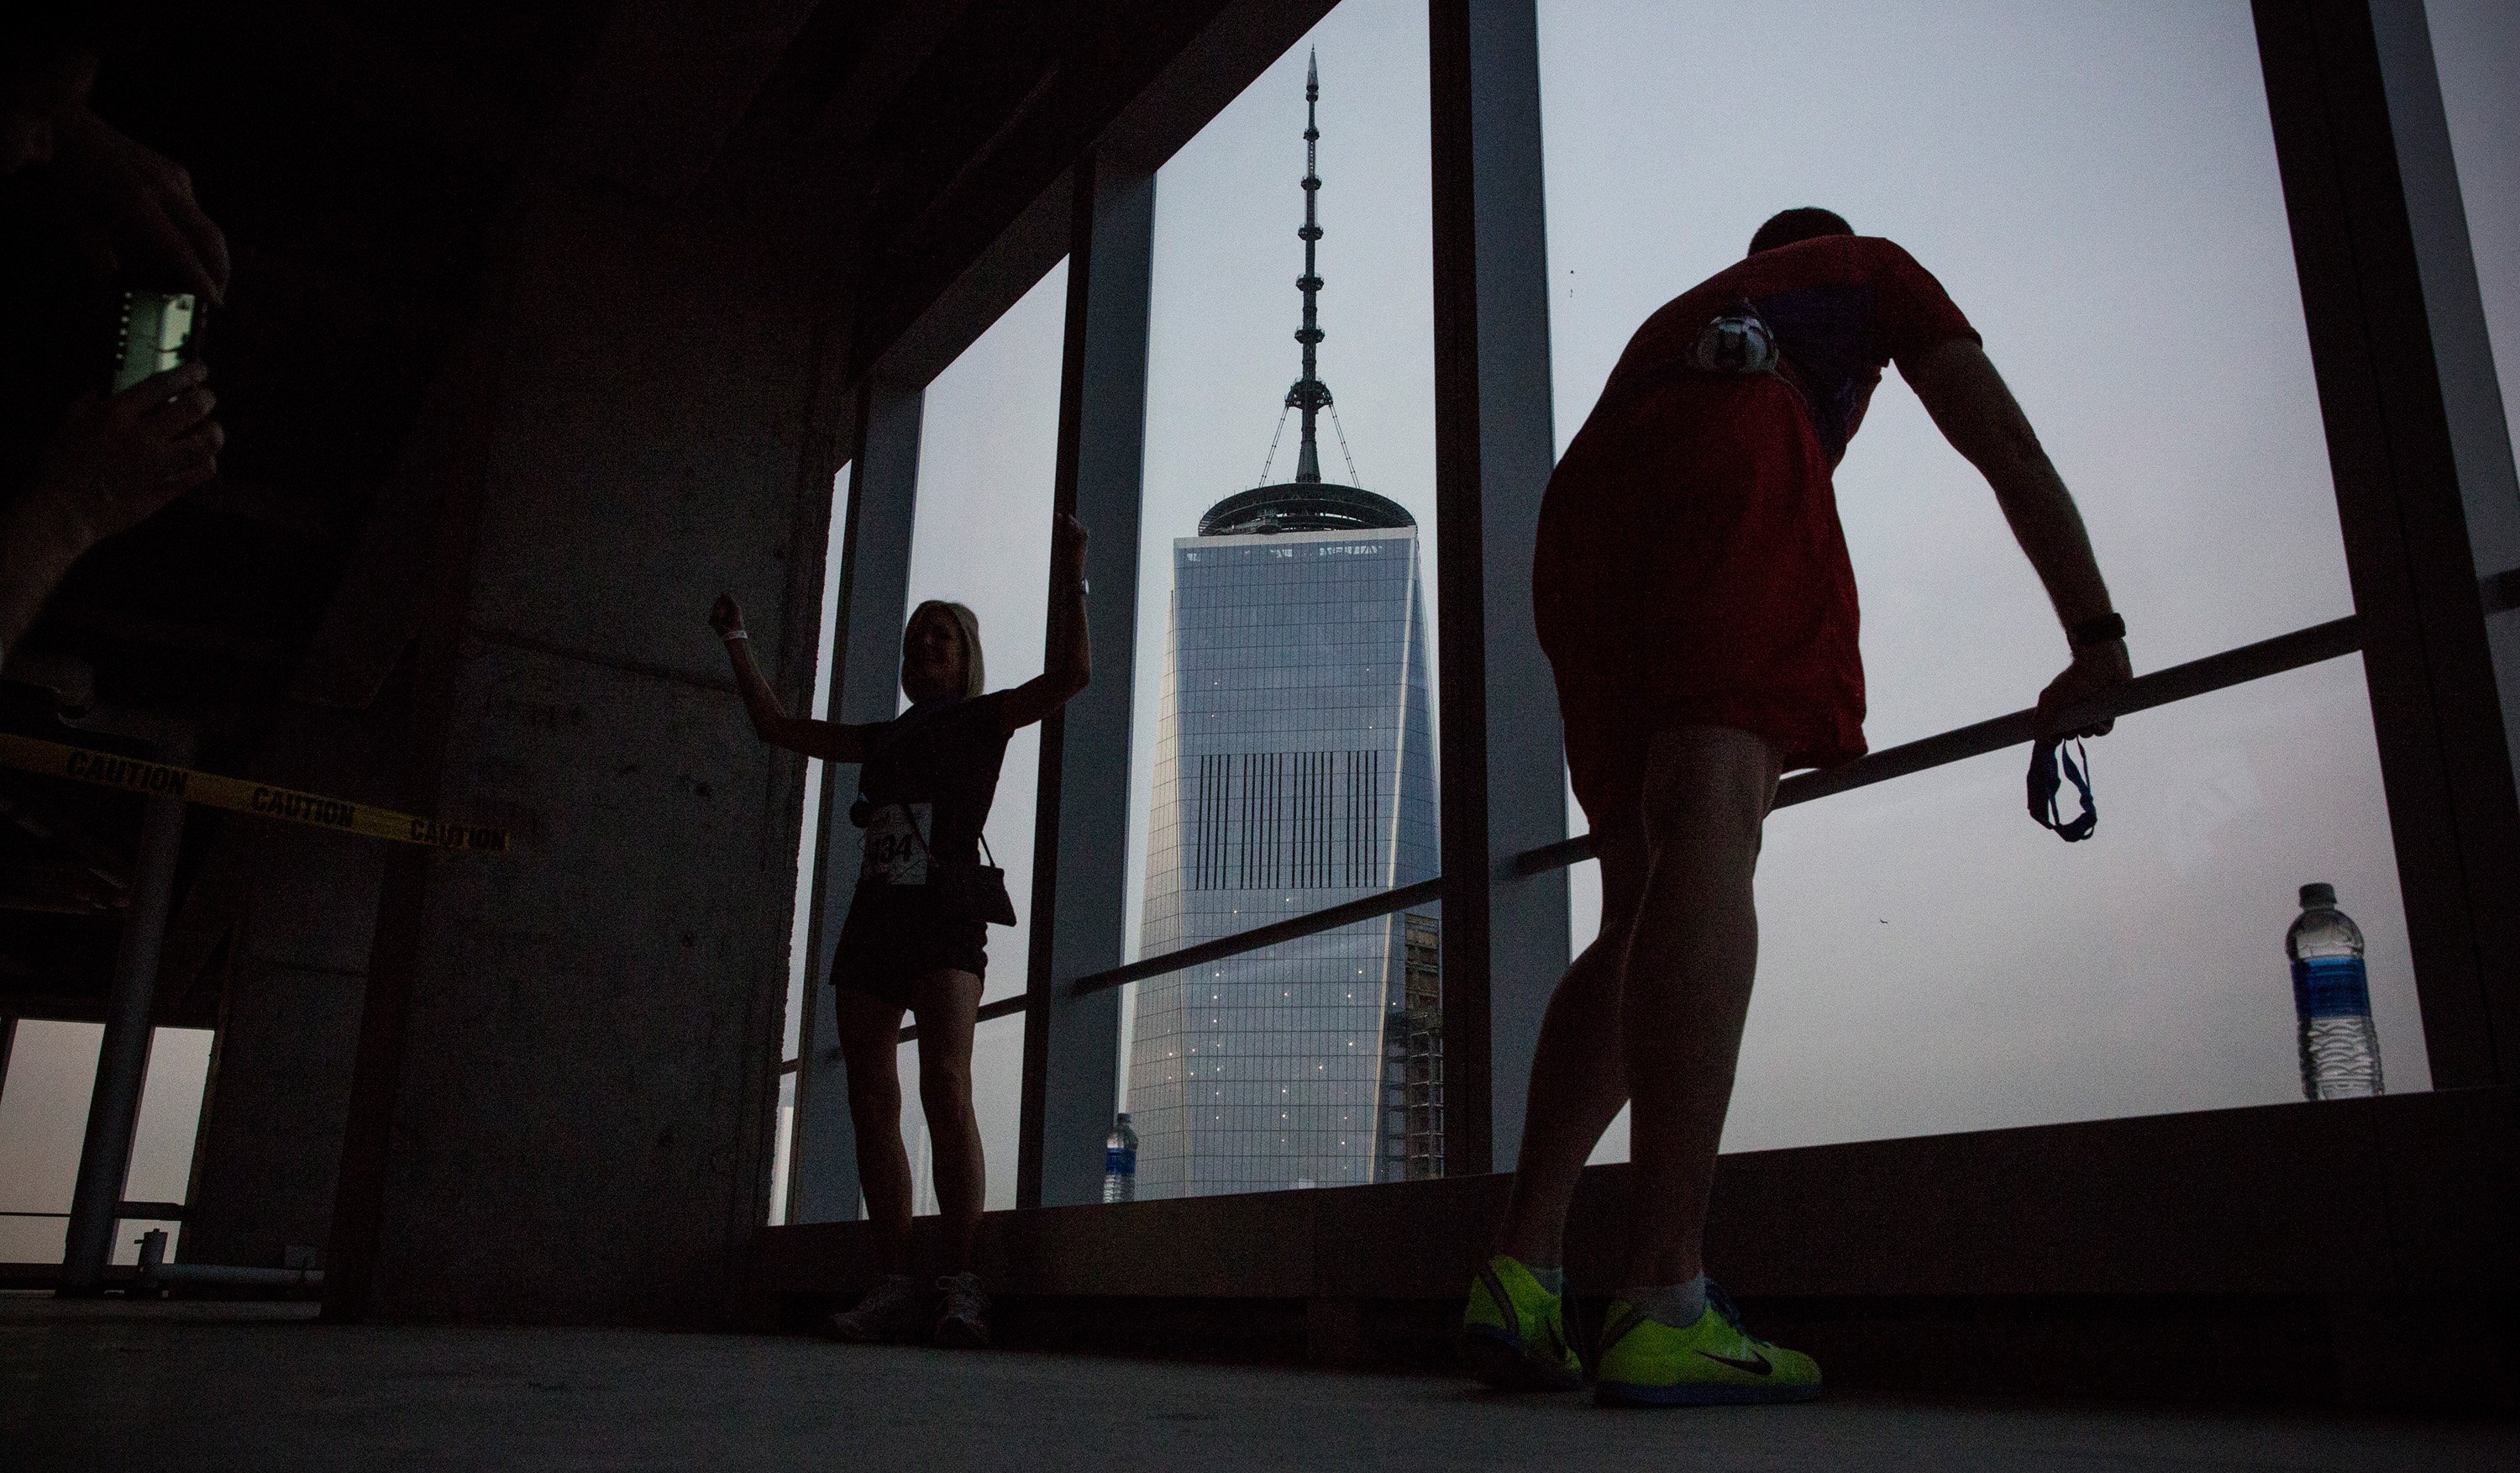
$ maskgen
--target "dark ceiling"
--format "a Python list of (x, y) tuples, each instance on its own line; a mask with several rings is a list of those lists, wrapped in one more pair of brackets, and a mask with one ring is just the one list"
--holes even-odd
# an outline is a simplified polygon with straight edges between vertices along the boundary
[[(254, 7), (167, 8), (102, 74), (97, 111), (187, 167), (235, 253), (234, 283), (204, 341), (228, 443), (218, 480), (90, 555), (70, 576), (0, 682), (0, 729), (65, 740), (58, 706), (174, 714), (194, 723), (201, 769), (245, 772), (279, 729), (329, 704), (390, 725), (407, 686), (407, 627), (343, 616), (344, 597), (417, 521), (393, 506), (396, 463), (430, 391), (450, 376), (524, 178), (539, 169), (594, 175), (679, 208), (728, 208), (775, 197), (786, 211), (818, 210), (841, 280), (829, 311), (855, 378), (1054, 189), (1083, 147), (1127, 133), (1151, 164), (1248, 81), (1249, 55), (1293, 42), (1328, 0), (516, 0), (397, 7), (287, 0)], [(139, 819), (131, 797), (0, 769), (0, 1009), (25, 1016), (99, 1017)], [(32, 171), (0, 184), (0, 235), (43, 267), (0, 283), (0, 306), (74, 345), (100, 332), (114, 287)], [(22, 442), (86, 387), (77, 351), (13, 330), (9, 421)], [(160, 984), (160, 1018), (203, 1024), (215, 1015), (220, 949), (208, 944)], [(345, 622), (360, 628), (368, 676), (348, 684), (308, 674)], [(189, 885), (237, 817), (195, 807), (178, 885)], [(1231, 32), (1234, 67), (1203, 62), (1201, 39)]]

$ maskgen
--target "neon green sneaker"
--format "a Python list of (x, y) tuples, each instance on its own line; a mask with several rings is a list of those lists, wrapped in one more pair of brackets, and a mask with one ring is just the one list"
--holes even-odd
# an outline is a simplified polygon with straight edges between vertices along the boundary
[(1583, 1385), (1583, 1366), (1565, 1335), (1561, 1298), (1543, 1287), (1517, 1259), (1500, 1253), (1479, 1267), (1470, 1290), (1462, 1330), (1462, 1353), (1478, 1382), (1499, 1390), (1570, 1390)]
[(1691, 1405), (1799, 1402), (1819, 1399), (1822, 1388), (1821, 1371), (1811, 1357), (1752, 1337), (1742, 1328), (1740, 1312), (1721, 1290), (1709, 1284), (1707, 1307), (1692, 1326), (1680, 1330), (1644, 1316), (1624, 1300), (1611, 1303), (1598, 1371), (1598, 1400), (1606, 1404)]

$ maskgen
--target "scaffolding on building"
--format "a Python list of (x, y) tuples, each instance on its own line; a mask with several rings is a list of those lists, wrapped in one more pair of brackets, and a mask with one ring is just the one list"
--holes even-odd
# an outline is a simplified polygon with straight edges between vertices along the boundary
[(1388, 1014), (1384, 1033), (1384, 1093), (1381, 1180), (1423, 1180), (1445, 1175), (1444, 1068), (1439, 922), (1431, 916), (1410, 913), (1401, 917), (1404, 933), (1402, 987)]

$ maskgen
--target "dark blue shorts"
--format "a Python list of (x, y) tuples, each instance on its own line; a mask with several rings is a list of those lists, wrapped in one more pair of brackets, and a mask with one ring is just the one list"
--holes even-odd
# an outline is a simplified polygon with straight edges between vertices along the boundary
[(908, 1007), (914, 980), (938, 971), (951, 970), (986, 977), (986, 924), (948, 913), (926, 887), (869, 884), (856, 889), (837, 944), (831, 978), (834, 987), (874, 997), (896, 1006)]

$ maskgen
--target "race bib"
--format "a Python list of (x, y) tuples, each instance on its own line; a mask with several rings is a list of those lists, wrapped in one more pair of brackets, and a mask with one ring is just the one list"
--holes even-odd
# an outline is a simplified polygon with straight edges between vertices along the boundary
[(929, 832), (932, 819), (932, 806), (926, 803), (903, 804), (886, 803), (874, 808), (866, 828), (862, 879), (891, 885), (923, 885), (927, 883), (929, 854), (922, 836)]

